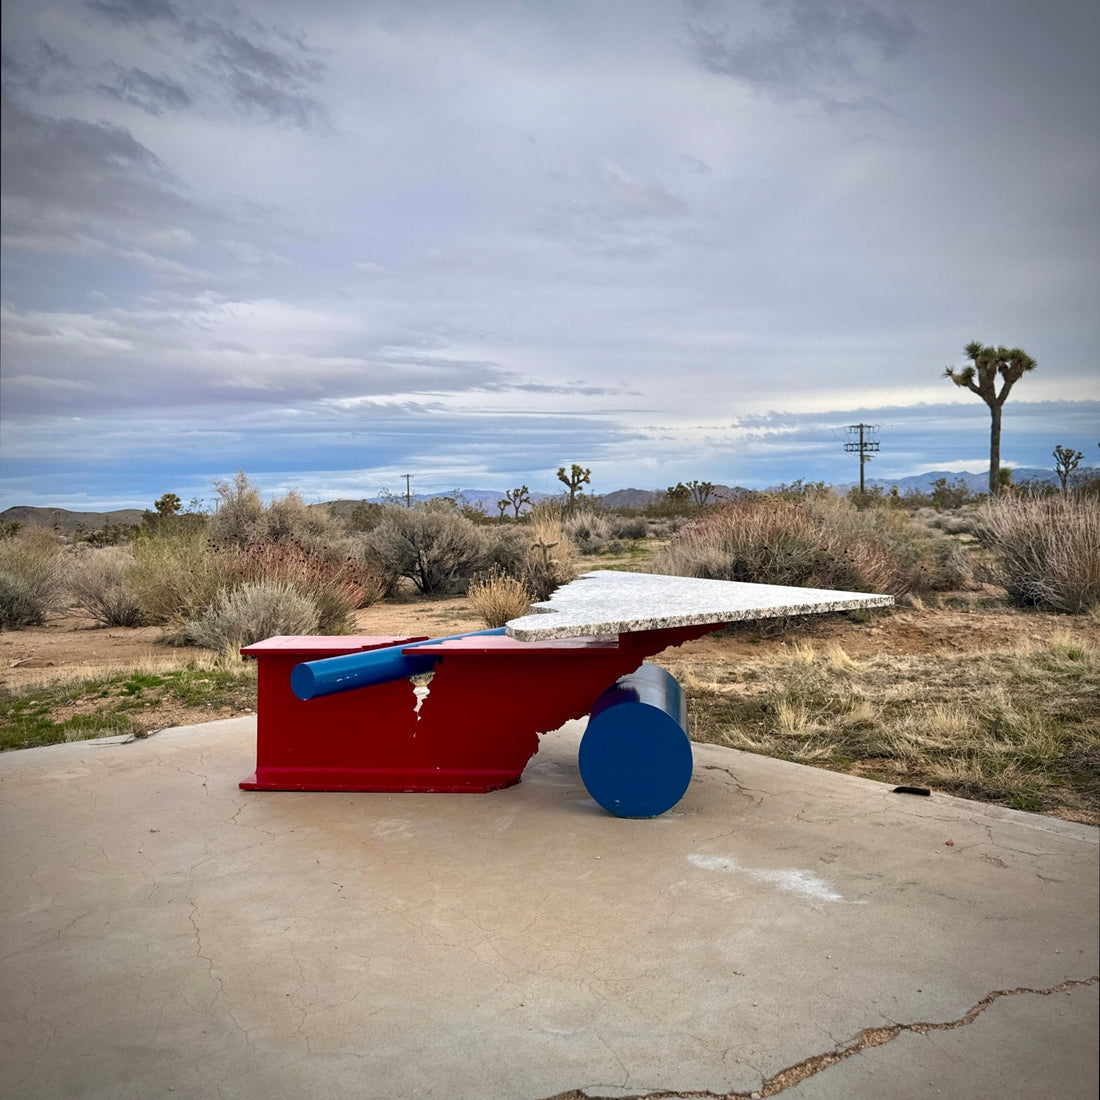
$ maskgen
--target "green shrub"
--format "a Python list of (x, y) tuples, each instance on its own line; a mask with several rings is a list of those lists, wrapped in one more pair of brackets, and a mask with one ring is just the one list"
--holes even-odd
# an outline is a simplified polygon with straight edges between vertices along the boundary
[(518, 578), (522, 577), (527, 559), (533, 543), (534, 535), (529, 524), (495, 524), (485, 531), (488, 542), (487, 560), (489, 568)]
[(1004, 587), (1013, 603), (1072, 613), (1084, 613), (1100, 606), (1100, 499), (1082, 495), (1062, 494), (1042, 497), (1003, 496), (988, 502), (982, 509), (978, 538), (993, 553), (993, 579)]
[(66, 585), (74, 604), (104, 626), (136, 626), (142, 622), (142, 611), (131, 577), (135, 564), (132, 553), (117, 547), (110, 546), (99, 549), (87, 548), (69, 558)]
[(212, 605), (187, 627), (187, 638), (191, 642), (214, 650), (224, 657), (232, 657), (243, 647), (276, 635), (304, 635), (317, 633), (320, 613), (314, 602), (294, 589), (290, 584), (282, 581), (242, 585), (231, 591), (221, 591)]
[(490, 541), (484, 530), (456, 512), (439, 508), (423, 508), (409, 509), (393, 507), (381, 523), (366, 535), (369, 558), (391, 576), (408, 578), (423, 595), (461, 591), (473, 575), (486, 567), (489, 555)]
[(60, 565), (61, 544), (58, 536), (53, 531), (43, 528), (33, 527), (0, 540), (0, 630), (10, 630), (44, 623), (46, 615), (57, 607), (60, 591), (61, 570)]
[(143, 537), (134, 543), (135, 564), (131, 576), (136, 599), (146, 621), (166, 625), (166, 639), (177, 642), (187, 641), (187, 625), (202, 616), (222, 591), (231, 591), (245, 584), (284, 582), (310, 599), (319, 611), (321, 633), (346, 633), (354, 627), (353, 611), (368, 606), (384, 595), (383, 571), (362, 561), (357, 545), (345, 541), (326, 551), (288, 542), (263, 542), (212, 544), (198, 534)]
[(204, 612), (213, 602), (221, 588), (225, 587), (224, 578), (219, 572), (216, 559), (202, 533), (185, 531), (139, 537), (133, 543), (134, 566), (131, 575), (134, 594), (145, 621), (166, 626), (165, 639), (178, 643), (186, 641), (186, 626)]

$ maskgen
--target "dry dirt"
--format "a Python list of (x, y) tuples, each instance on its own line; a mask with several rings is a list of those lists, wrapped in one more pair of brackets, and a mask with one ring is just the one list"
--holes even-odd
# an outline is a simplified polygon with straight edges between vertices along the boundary
[[(996, 592), (962, 594), (946, 608), (900, 608), (863, 623), (836, 614), (806, 618), (780, 632), (770, 625), (751, 624), (689, 643), (677, 651), (677, 659), (699, 664), (720, 663), (746, 656), (759, 657), (770, 649), (807, 639), (820, 648), (838, 644), (851, 656), (953, 653), (1007, 649), (1025, 640), (1043, 641), (1067, 627), (1100, 635), (1096, 622), (1080, 617), (1011, 610), (995, 603)], [(102, 628), (85, 616), (70, 613), (54, 617), (43, 626), (0, 634), (0, 687), (15, 688), (90, 673), (138, 668), (150, 665), (171, 666), (214, 657), (209, 651), (162, 644), (158, 627)], [(438, 636), (484, 628), (462, 597), (446, 599), (386, 601), (357, 613), (358, 634)]]

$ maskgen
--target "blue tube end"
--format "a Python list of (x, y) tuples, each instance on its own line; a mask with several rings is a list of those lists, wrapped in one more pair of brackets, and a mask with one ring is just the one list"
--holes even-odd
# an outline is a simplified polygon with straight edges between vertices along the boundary
[(290, 686), (293, 693), (299, 700), (306, 701), (314, 698), (316, 686), (316, 678), (308, 663), (300, 663), (292, 669), (290, 679)]

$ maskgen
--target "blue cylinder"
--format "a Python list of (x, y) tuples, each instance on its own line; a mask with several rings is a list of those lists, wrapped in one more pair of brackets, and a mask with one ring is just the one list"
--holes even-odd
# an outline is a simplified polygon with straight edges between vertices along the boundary
[(687, 732), (687, 701), (676, 679), (661, 667), (646, 663), (634, 673), (623, 676), (595, 702), (579, 751), (580, 774), (587, 790), (597, 803), (614, 815), (629, 818), (651, 818), (666, 812), (682, 798), (690, 783), (693, 765), (692, 751)]
[[(301, 663), (292, 669), (290, 680), (291, 689), (295, 696), (304, 701), (336, 693), (408, 678), (429, 671), (440, 658), (430, 653), (430, 646), (459, 638), (505, 634), (504, 627), (455, 635), (407, 645), (399, 645)], [(403, 650), (425, 647), (425, 654), (406, 654)]]

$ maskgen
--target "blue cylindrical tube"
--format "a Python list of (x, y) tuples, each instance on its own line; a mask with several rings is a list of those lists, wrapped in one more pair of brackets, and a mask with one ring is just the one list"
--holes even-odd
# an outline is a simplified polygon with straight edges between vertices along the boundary
[(621, 678), (595, 702), (579, 751), (579, 768), (584, 785), (596, 802), (616, 816), (631, 818), (656, 817), (679, 802), (690, 784), (693, 760), (687, 729), (686, 699), (675, 677), (657, 665), (644, 664), (636, 672)]
[[(440, 657), (430, 653), (430, 647), (444, 641), (486, 635), (500, 635), (506, 633), (503, 627), (490, 630), (472, 632), (406, 645), (400, 645), (302, 663), (292, 668), (290, 686), (295, 696), (304, 701), (336, 693), (403, 679), (429, 671)], [(404, 653), (407, 648), (425, 648), (424, 654)]]

